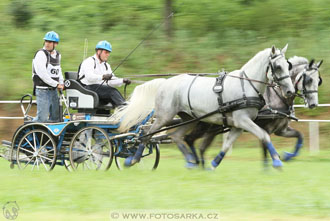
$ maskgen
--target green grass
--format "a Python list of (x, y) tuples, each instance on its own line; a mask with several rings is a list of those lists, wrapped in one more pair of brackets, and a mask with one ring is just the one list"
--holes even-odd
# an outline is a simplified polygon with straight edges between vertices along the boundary
[[(318, 156), (311, 156), (305, 149), (295, 162), (285, 163), (282, 172), (271, 168), (264, 170), (262, 164), (260, 150), (256, 148), (235, 148), (231, 155), (227, 156), (221, 165), (216, 171), (188, 170), (183, 167), (184, 162), (179, 152), (174, 147), (162, 146), (161, 151), (162, 156), (159, 167), (155, 172), (130, 170), (118, 171), (114, 163), (108, 172), (89, 172), (69, 173), (63, 168), (58, 166), (50, 173), (39, 171), (19, 171), (16, 166), (15, 170), (10, 169), (7, 161), (0, 159), (1, 188), (0, 197), (0, 203), (4, 204), (8, 201), (17, 201), (20, 208), (18, 220), (109, 220), (109, 212), (113, 210), (124, 209), (128, 211), (135, 209), (154, 210), (181, 210), (186, 211), (212, 210), (219, 211), (221, 217), (230, 220), (257, 220), (274, 219), (279, 220), (330, 219), (330, 193), (329, 188), (330, 150), (322, 150)], [(213, 157), (216, 153), (217, 149), (213, 148), (208, 155)], [(237, 144), (243, 144), (242, 140)]]

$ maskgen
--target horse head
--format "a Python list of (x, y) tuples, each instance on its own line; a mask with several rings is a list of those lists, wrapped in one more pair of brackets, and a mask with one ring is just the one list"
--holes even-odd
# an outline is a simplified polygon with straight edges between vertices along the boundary
[(282, 91), (283, 91), (285, 96), (292, 96), (294, 93), (294, 88), (291, 80), (290, 77), (289, 71), (292, 67), (288, 61), (285, 57), (285, 54), (288, 47), (287, 43), (286, 46), (282, 49), (276, 49), (275, 46), (272, 46), (269, 58), (269, 62), (270, 72), (267, 71), (267, 76), (269, 80), (274, 82), (281, 86)]
[(310, 62), (302, 72), (297, 75), (295, 82), (295, 88), (296, 92), (298, 91), (302, 91), (302, 96), (304, 99), (309, 108), (313, 108), (318, 106), (318, 88), (322, 83), (322, 79), (320, 74), (319, 69), (323, 62), (323, 60), (322, 60), (317, 63), (316, 64), (313, 58)]

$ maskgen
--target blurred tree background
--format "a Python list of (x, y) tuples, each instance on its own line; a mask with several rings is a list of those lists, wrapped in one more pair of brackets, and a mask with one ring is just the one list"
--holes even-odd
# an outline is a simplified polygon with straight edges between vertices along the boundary
[(68, 0), (1, 0), (0, 7), (1, 22), (0, 27), (0, 69), (2, 78), (0, 82), (0, 99), (17, 99), (23, 94), (32, 92), (31, 67), (32, 59), (36, 51), (42, 47), (44, 34), (48, 31), (53, 30), (60, 34), (61, 41), (57, 48), (62, 54), (62, 65), (63, 71), (76, 70), (83, 58), (84, 44), (86, 37), (88, 41), (88, 56), (93, 55), (95, 44), (100, 40), (106, 39), (112, 43), (113, 50), (109, 61), (113, 68), (154, 28), (173, 10), (174, 17), (157, 30), (116, 72), (117, 76), (123, 77), (130, 74), (183, 73), (181, 72), (215, 72), (223, 68), (230, 71), (239, 68), (259, 51), (274, 45), (280, 48), (289, 43), (287, 58), (296, 55), (318, 60), (324, 59), (324, 63), (321, 69), (324, 80), (324, 86), (320, 88), (320, 103), (330, 102), (327, 96), (330, 92), (330, 88), (325, 87), (329, 79), (327, 71), (329, 65), (330, 37), (330, 5), (328, 0), (242, 0), (205, 0), (201, 1), (181, 0), (146, 0), (142, 1), (126, 0), (105, 0), (101, 1), (89, 0), (74, 1)]

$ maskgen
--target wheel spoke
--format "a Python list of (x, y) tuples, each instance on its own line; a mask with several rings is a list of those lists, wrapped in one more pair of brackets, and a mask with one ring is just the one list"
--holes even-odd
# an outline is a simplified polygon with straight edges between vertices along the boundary
[(47, 157), (42, 155), (38, 155), (38, 156), (48, 160), (51, 161), (53, 160)]
[(25, 157), (18, 159), (20, 160), (28, 158), (31, 158), (29, 156), (25, 156)]
[(45, 163), (40, 156), (40, 159), (46, 170), (47, 172), (48, 170), (48, 169)]
[(37, 144), (36, 143), (35, 133), (33, 133), (33, 136), (34, 148), (35, 146), (34, 150), (36, 151)]
[(37, 168), (39, 171), (39, 161), (37, 157), (36, 156)]
[(39, 152), (46, 147), (46, 145), (50, 142), (48, 141), (52, 141), (50, 139), (40, 148), (39, 148), (38, 152)]
[(91, 168), (92, 166), (94, 170), (96, 167), (95, 161), (93, 160), (93, 156), (92, 156), (88, 158), (90, 159), (88, 161), (90, 162)]
[(35, 165), (37, 161), (37, 159), (36, 159), (33, 164), (33, 166), (31, 170), (32, 172), (34, 169)]
[(25, 139), (28, 143), (33, 149), (35, 152), (36, 150), (34, 146), (33, 146), (27, 138), (26, 136)]
[(28, 166), (26, 165), (30, 165), (28, 164), (33, 160), (33, 156), (25, 165), (23, 169), (23, 170)]
[(94, 161), (97, 166), (97, 169), (100, 169), (103, 163), (103, 161), (99, 159), (95, 156), (93, 155), (95, 154), (92, 154), (92, 158), (94, 158)]
[(85, 162), (84, 160), (83, 165), (86, 165), (88, 169), (91, 169), (88, 165), (86, 161)]
[[(44, 133), (41, 133), (40, 144), (41, 147), (42, 144)], [(42, 148), (38, 148), (40, 149)]]
[(25, 149), (21, 148), (22, 151), (25, 151), (29, 153), (33, 154), (35, 153), (31, 151), (24, 148)]

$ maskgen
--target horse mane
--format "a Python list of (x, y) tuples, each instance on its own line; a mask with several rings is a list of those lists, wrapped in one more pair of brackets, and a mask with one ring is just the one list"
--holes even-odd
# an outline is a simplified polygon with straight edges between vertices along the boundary
[(288, 61), (292, 63), (291, 64), (294, 66), (297, 66), (307, 64), (309, 63), (308, 59), (304, 57), (294, 56), (288, 59)]
[[(260, 57), (264, 56), (265, 57), (263, 58), (268, 60), (268, 57), (270, 55), (271, 48), (267, 48), (259, 52), (245, 64), (242, 66), (241, 70), (244, 70), (250, 67), (251, 66), (255, 66), (256, 61), (260, 60)], [(267, 54), (268, 56), (266, 56), (264, 55)]]

